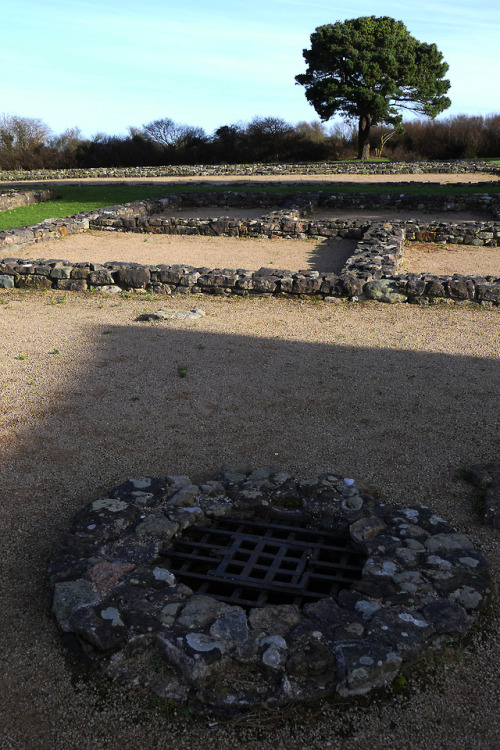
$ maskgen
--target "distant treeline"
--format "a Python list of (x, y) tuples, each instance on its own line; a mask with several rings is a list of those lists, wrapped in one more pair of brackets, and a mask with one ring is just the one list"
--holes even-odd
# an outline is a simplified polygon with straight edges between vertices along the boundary
[[(357, 127), (344, 124), (329, 125), (318, 122), (303, 122), (293, 125), (277, 117), (255, 117), (250, 123), (238, 123), (219, 127), (210, 136), (202, 128), (176, 123), (168, 118), (156, 120), (139, 128), (131, 127), (127, 136), (98, 134), (89, 139), (83, 138), (78, 128), (71, 128), (59, 135), (54, 135), (42, 120), (11, 115), (0, 115), (0, 170), (153, 166), (176, 164), (217, 164), (226, 163), (335, 161), (355, 158), (357, 149)], [(372, 128), (370, 142), (372, 155), (399, 161), (469, 159), (500, 156), (500, 113), (484, 116), (457, 115), (437, 120), (414, 120), (405, 122), (403, 133), (381, 126)]]

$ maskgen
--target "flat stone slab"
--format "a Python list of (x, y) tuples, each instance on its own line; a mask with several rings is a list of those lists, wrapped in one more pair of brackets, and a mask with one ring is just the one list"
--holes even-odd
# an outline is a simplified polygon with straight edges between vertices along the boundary
[[(391, 683), (405, 667), (431, 650), (439, 650), (464, 636), (491, 593), (489, 565), (483, 553), (428, 507), (393, 508), (377, 501), (353, 480), (332, 472), (308, 478), (296, 478), (274, 466), (251, 471), (233, 467), (196, 486), (187, 476), (142, 477), (131, 479), (79, 510), (69, 531), (57, 544), (49, 569), (53, 615), (66, 642), (111, 679), (145, 687), (161, 698), (189, 703), (194, 709), (230, 713), (261, 705), (276, 705), (333, 694), (346, 697), (364, 694)], [(169, 551), (188, 529), (210, 526), (225, 518), (287, 522), (300, 521), (301, 527), (337, 533), (363, 555), (364, 565), (359, 578), (336, 594), (297, 606), (294, 602), (245, 607), (192, 589), (168, 568)]]
[(204, 316), (205, 312), (201, 309), (197, 308), (187, 311), (174, 311), (162, 308), (145, 317), (151, 320), (187, 320), (196, 319)]

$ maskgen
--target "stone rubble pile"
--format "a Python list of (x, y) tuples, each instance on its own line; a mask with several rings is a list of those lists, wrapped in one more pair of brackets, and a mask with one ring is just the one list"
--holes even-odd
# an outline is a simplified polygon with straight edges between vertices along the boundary
[[(188, 476), (142, 477), (125, 482), (77, 512), (70, 532), (59, 541), (48, 572), (53, 593), (52, 612), (67, 643), (113, 680), (147, 688), (161, 698), (189, 702), (192, 707), (230, 713), (260, 704), (274, 705), (333, 694), (344, 696), (360, 695), (391, 683), (404, 668), (429, 651), (438, 650), (464, 636), (487, 601), (491, 587), (488, 562), (479, 549), (426, 506), (398, 509), (376, 501), (361, 485), (331, 472), (305, 479), (297, 479), (275, 466), (255, 470), (227, 468), (215, 479), (193, 485)], [(334, 596), (302, 605), (284, 604), (245, 608), (195, 592), (175, 577), (165, 564), (172, 544), (191, 526), (209, 525), (222, 518), (300, 519), (302, 526), (343, 534), (366, 558), (360, 579)]]
[(500, 174), (499, 164), (480, 160), (393, 162), (344, 163), (326, 162), (321, 163), (271, 164), (260, 163), (248, 164), (194, 165), (172, 165), (155, 167), (103, 168), (43, 170), (25, 171), (0, 171), (0, 180), (7, 181), (94, 178), (109, 178), (154, 177), (215, 176), (238, 175), (244, 176), (257, 175), (295, 175), (382, 174), (425, 174), (429, 173), (454, 174), (485, 173)]

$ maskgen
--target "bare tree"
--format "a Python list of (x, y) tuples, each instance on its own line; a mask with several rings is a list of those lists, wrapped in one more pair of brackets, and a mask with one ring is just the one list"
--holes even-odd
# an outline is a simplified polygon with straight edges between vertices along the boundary
[(402, 125), (398, 125), (392, 130), (388, 131), (384, 131), (382, 126), (377, 127), (374, 129), (379, 140), (378, 145), (374, 147), (374, 156), (377, 158), (381, 158), (386, 145), (394, 136), (398, 135), (402, 135), (404, 132), (404, 128)]
[(163, 118), (151, 122), (143, 126), (143, 131), (149, 139), (162, 145), (168, 148), (186, 145), (197, 140), (202, 140), (206, 138), (206, 134), (204, 128), (175, 123), (171, 118)]
[(76, 126), (71, 128), (67, 128), (64, 132), (49, 139), (48, 144), (51, 148), (58, 152), (63, 152), (70, 153), (77, 149), (80, 144), (84, 141), (80, 129)]
[(14, 115), (2, 114), (0, 117), (0, 148), (10, 148), (21, 151), (26, 151), (38, 146), (45, 145), (51, 133), (50, 128), (41, 120), (37, 118), (32, 118), (22, 117)]
[(286, 144), (287, 140), (293, 133), (293, 129), (291, 125), (281, 118), (277, 117), (269, 116), (267, 117), (254, 117), (252, 121), (246, 126), (246, 136), (250, 150), (253, 154), (253, 158), (262, 161), (277, 161), (281, 158), (286, 149)]
[(0, 119), (0, 164), (3, 169), (32, 169), (42, 166), (43, 158), (43, 152), (51, 133), (50, 129), (41, 119), (21, 117), (15, 115), (1, 114)]
[(325, 140), (327, 136), (325, 125), (319, 121), (305, 122), (307, 121), (300, 121), (295, 127), (295, 132), (297, 135), (313, 142), (321, 142)]
[(280, 138), (288, 134), (292, 131), (292, 126), (281, 118), (269, 116), (264, 118), (256, 117), (247, 125), (247, 133), (251, 136), (262, 138)]

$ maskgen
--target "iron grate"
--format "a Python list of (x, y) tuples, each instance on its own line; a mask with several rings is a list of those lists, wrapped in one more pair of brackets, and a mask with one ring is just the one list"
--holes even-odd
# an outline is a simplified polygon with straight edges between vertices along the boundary
[(178, 579), (198, 593), (245, 607), (261, 607), (270, 604), (295, 604), (299, 606), (327, 597), (335, 597), (340, 589), (348, 587), (360, 579), (365, 556), (353, 548), (350, 539), (327, 531), (305, 528), (287, 521), (286, 525), (261, 521), (223, 518), (212, 526), (191, 526), (168, 552), (168, 566)]

